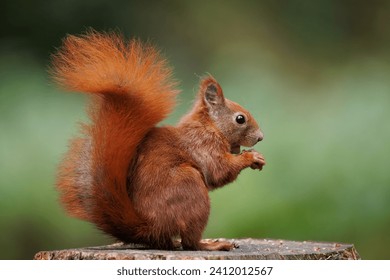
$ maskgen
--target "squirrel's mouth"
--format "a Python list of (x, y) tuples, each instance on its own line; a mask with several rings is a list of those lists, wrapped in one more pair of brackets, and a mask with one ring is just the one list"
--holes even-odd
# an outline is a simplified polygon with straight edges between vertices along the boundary
[(240, 154), (241, 151), (240, 146), (241, 145), (233, 145), (235, 146), (231, 146), (231, 153), (234, 154)]

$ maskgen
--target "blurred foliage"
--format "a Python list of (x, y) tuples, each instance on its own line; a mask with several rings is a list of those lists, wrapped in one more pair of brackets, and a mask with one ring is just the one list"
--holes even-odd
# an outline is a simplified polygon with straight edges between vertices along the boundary
[(189, 109), (200, 74), (210, 72), (220, 81), (227, 97), (238, 102), (251, 111), (264, 130), (265, 140), (255, 147), (267, 158), (267, 165), (261, 173), (245, 170), (236, 182), (211, 194), (212, 212), (204, 237), (249, 237), (302, 240), (318, 240), (354, 243), (364, 259), (390, 259), (390, 175), (389, 171), (390, 115), (390, 1), (333, 0), (237, 1), (117, 1), (3, 0), (0, 4), (0, 161), (0, 259), (30, 259), (36, 251), (103, 244), (111, 241), (85, 222), (67, 217), (58, 203), (54, 184), (57, 165), (65, 151), (68, 139), (77, 133), (77, 122), (86, 118), (84, 111), (85, 96), (62, 92), (51, 83), (46, 71), (50, 56), (66, 33), (79, 33), (91, 26), (98, 30), (118, 29), (127, 35), (149, 40), (160, 47), (175, 68), (175, 77), (182, 82), (180, 104), (175, 112), (165, 123), (173, 124)]

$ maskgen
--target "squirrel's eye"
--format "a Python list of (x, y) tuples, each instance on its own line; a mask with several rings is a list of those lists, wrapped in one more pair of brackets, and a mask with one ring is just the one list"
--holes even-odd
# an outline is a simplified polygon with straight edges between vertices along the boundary
[(244, 116), (242, 115), (238, 115), (236, 118), (236, 122), (239, 124), (244, 124), (245, 122), (246, 121)]

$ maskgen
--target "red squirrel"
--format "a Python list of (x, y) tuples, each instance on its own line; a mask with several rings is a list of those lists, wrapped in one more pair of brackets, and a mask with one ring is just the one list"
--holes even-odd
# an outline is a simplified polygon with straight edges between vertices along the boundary
[[(236, 245), (225, 241), (200, 241), (209, 217), (210, 203), (208, 192), (234, 181), (242, 170), (248, 167), (261, 170), (265, 162), (263, 156), (254, 150), (240, 151), (240, 146), (251, 147), (263, 139), (263, 133), (249, 112), (236, 103), (225, 98), (221, 87), (213, 77), (207, 76), (201, 81), (197, 98), (191, 111), (175, 126), (156, 126), (173, 110), (178, 91), (171, 77), (171, 69), (155, 48), (134, 39), (127, 41), (120, 35), (113, 32), (101, 33), (91, 30), (79, 36), (69, 35), (63, 40), (63, 44), (52, 57), (51, 73), (57, 83), (68, 90), (87, 93), (91, 96), (88, 111), (91, 123), (81, 124), (82, 136), (72, 140), (69, 149), (59, 168), (57, 183), (61, 202), (70, 215), (92, 222), (99, 229), (125, 243), (139, 243), (155, 249), (173, 250), (180, 246), (185, 250), (231, 250)], [(181, 243), (175, 239), (180, 236)]]

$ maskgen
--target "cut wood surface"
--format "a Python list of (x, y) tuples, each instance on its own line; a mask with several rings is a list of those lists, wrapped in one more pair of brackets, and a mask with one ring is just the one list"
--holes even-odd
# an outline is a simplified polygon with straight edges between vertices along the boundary
[(190, 260), (247, 260), (258, 259), (263, 260), (267, 259), (274, 260), (334, 260), (361, 259), (353, 245), (349, 244), (308, 241), (303, 242), (282, 240), (256, 239), (249, 239), (218, 239), (233, 242), (240, 247), (228, 252), (218, 251), (185, 251), (181, 250), (169, 251), (149, 249), (140, 245), (117, 243), (111, 245), (51, 251), (42, 251), (37, 253), (33, 258), (37, 260), (181, 260), (185, 259)]

